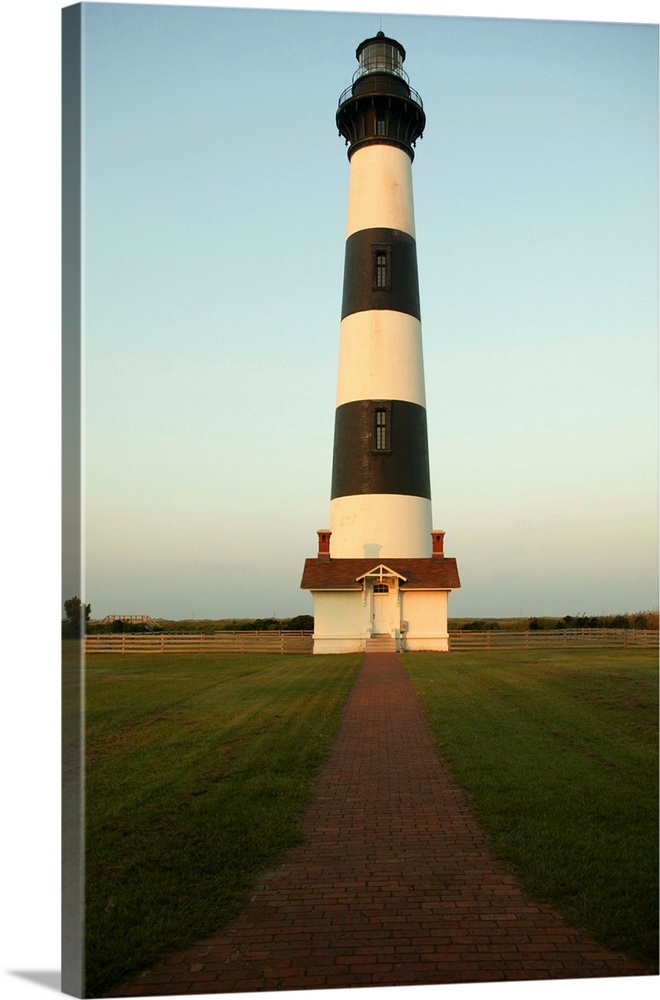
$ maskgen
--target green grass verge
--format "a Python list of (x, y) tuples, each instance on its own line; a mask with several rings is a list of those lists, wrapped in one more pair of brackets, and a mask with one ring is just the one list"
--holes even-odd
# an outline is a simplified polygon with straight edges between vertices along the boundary
[(658, 762), (657, 751), (658, 689), (657, 654), (645, 651), (572, 650), (524, 652), (472, 652), (449, 654), (411, 654), (403, 661), (457, 782), (471, 794), (478, 819), (490, 836), (495, 854), (512, 868), (530, 896), (555, 906), (563, 916), (607, 947), (634, 956), (658, 970)]
[(341, 710), (363, 657), (357, 656), (208, 655), (96, 655), (86, 658), (86, 921), (85, 942), (86, 996), (100, 996), (125, 978), (225, 925), (243, 908), (258, 873), (276, 864), (299, 839), (300, 819), (312, 797), (314, 781), (335, 737)]

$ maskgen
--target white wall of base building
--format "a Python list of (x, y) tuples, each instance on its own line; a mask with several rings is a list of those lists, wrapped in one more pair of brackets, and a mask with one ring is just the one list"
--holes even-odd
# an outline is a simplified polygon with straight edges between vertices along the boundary
[[(360, 591), (313, 591), (315, 626), (313, 652), (319, 654), (366, 652), (368, 640), (374, 635), (374, 599), (372, 590), (368, 587)], [(389, 621), (378, 633), (388, 635), (395, 641), (397, 651), (447, 651), (449, 647), (447, 620), (448, 598), (450, 591), (412, 591), (404, 593), (393, 587), (390, 597)]]

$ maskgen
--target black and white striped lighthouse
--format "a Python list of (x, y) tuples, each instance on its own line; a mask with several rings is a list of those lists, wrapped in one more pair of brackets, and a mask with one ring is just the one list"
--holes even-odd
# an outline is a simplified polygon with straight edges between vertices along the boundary
[[(446, 648), (446, 601), (448, 592), (459, 584), (455, 560), (443, 557), (443, 532), (432, 532), (430, 476), (411, 167), (416, 140), (422, 137), (426, 121), (421, 98), (411, 87), (403, 67), (406, 52), (400, 43), (381, 32), (357, 46), (358, 66), (351, 85), (341, 94), (335, 122), (347, 145), (350, 170), (329, 527), (319, 532), (318, 558), (307, 561), (302, 586), (312, 591), (315, 601), (315, 652), (361, 648), (377, 634), (393, 639), (397, 648)], [(419, 612), (426, 643), (409, 645), (416, 627), (403, 616), (403, 601)], [(348, 591), (360, 591), (362, 611), (347, 599)], [(444, 614), (430, 594), (443, 594)]]
[(350, 173), (330, 517), (332, 557), (382, 556), (431, 556), (431, 499), (411, 167), (416, 140), (422, 136), (426, 120), (420, 97), (409, 85), (402, 66), (406, 53), (400, 44), (381, 33), (359, 45), (356, 54), (359, 64), (352, 85), (341, 96), (336, 118), (338, 129), (347, 142)]

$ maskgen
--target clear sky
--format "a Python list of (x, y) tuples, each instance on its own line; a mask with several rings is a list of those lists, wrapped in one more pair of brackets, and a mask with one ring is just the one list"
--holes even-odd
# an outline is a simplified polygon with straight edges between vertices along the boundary
[(304, 558), (316, 553), (316, 530), (327, 525), (349, 161), (333, 121), (338, 95), (352, 81), (357, 43), (381, 29), (405, 45), (411, 84), (422, 94), (428, 123), (413, 166), (435, 527), (446, 530), (445, 551), (458, 559), (464, 588), (451, 598), (450, 614), (484, 616), (635, 611), (657, 606), (657, 340), (658, 30), (652, 25), (87, 3), (84, 16), (84, 241), (86, 593), (94, 617), (125, 612), (171, 617), (285, 616), (311, 611), (311, 597), (298, 589)]

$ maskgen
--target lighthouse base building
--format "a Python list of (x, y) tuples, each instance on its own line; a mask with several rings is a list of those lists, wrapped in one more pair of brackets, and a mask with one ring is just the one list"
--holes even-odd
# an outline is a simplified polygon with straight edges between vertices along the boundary
[(319, 531), (319, 549), (317, 559), (306, 559), (301, 587), (311, 591), (314, 602), (314, 653), (364, 652), (377, 650), (406, 651), (448, 651), (447, 609), (449, 592), (460, 586), (456, 560), (443, 555), (443, 532), (432, 532), (433, 552), (431, 558), (394, 558), (382, 560), (371, 558), (329, 558), (330, 531)]
[(460, 586), (455, 559), (444, 558), (443, 532), (432, 530), (430, 473), (411, 168), (416, 140), (422, 136), (426, 120), (420, 95), (410, 87), (403, 65), (406, 53), (400, 43), (380, 32), (357, 46), (358, 66), (351, 85), (341, 94), (335, 122), (347, 145), (350, 173), (340, 334), (329, 528), (320, 530), (317, 558), (306, 560), (301, 586), (312, 593), (314, 604), (314, 653), (335, 653), (387, 649), (399, 651), (448, 649), (447, 606), (449, 591)]

